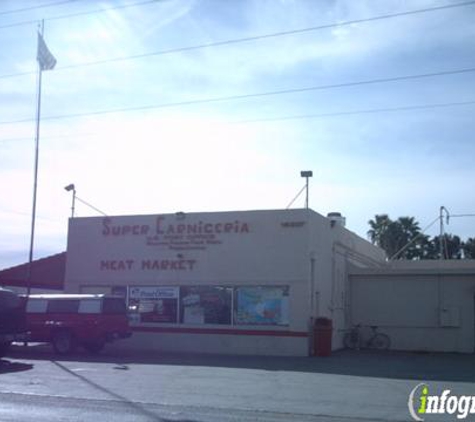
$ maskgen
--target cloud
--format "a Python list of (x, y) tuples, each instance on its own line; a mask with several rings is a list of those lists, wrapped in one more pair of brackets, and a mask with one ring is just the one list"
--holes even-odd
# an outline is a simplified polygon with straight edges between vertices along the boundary
[[(110, 114), (93, 114), (99, 111), (362, 80), (472, 66), (474, 43), (473, 8), (468, 7), (338, 27), (286, 36), (105, 64), (44, 72), (38, 206), (38, 249), (63, 248), (72, 197), (63, 187), (75, 182), (80, 197), (110, 214), (125, 214), (285, 207), (303, 186), (299, 170), (314, 169), (311, 185), (311, 204), (318, 212), (341, 211), (347, 216), (349, 227), (364, 235), (367, 220), (377, 212), (390, 212), (394, 217), (413, 213), (423, 224), (441, 204), (466, 211), (474, 206), (466, 189), (473, 177), (472, 107), (240, 124), (229, 124), (230, 121), (325, 113), (451, 101), (469, 101), (472, 97), (473, 75), (458, 76), (317, 91), (296, 94)], [(47, 26), (47, 42), (58, 59), (58, 67), (122, 56), (145, 53), (359, 19), (439, 4), (434, 1), (399, 2), (349, 1), (263, 1), (238, 2), (176, 1), (51, 22)], [(4, 120), (30, 118), (30, 123), (0, 126), (0, 218), (5, 248), (21, 249), (28, 234), (32, 191), (35, 88), (34, 76), (0, 80), (0, 110)], [(35, 36), (17, 28), (3, 39), (11, 59), (2, 61), (0, 74), (12, 73), (12, 69), (34, 70)], [(95, 211), (77, 202), (78, 216), (97, 215)], [(46, 117), (89, 112), (90, 116), (50, 120)], [(86, 9), (79, 3), (71, 4), (75, 12)], [(25, 141), (3, 141), (22, 137)]]

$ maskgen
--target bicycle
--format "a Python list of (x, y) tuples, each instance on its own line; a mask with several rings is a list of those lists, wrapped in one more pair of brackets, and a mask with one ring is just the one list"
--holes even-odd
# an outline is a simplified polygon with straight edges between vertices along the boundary
[(362, 334), (362, 328), (361, 324), (355, 324), (345, 335), (343, 339), (344, 346), (351, 349), (358, 350), (362, 348), (385, 350), (389, 349), (390, 345), (390, 337), (383, 333), (378, 332), (378, 326), (368, 326), (371, 328), (372, 332), (368, 339), (363, 339)]

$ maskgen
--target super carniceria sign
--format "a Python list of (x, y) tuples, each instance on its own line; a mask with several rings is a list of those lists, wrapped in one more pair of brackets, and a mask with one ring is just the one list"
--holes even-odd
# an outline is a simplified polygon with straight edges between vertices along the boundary
[(149, 224), (126, 224), (115, 221), (112, 217), (103, 218), (101, 228), (102, 238), (117, 241), (133, 238), (144, 238), (144, 245), (148, 247), (156, 247), (160, 251), (168, 250), (178, 252), (174, 257), (158, 257), (154, 258), (146, 257), (142, 259), (131, 258), (113, 259), (101, 259), (99, 265), (100, 271), (129, 271), (133, 270), (166, 272), (171, 271), (194, 271), (198, 260), (191, 258), (182, 258), (180, 251), (204, 251), (222, 244), (230, 236), (237, 236), (249, 234), (251, 230), (249, 222), (238, 220), (204, 221), (203, 220), (183, 222), (175, 218), (171, 219), (164, 216), (158, 216)]
[(238, 234), (250, 232), (249, 224), (238, 220), (230, 221), (208, 222), (199, 221), (190, 223), (166, 223), (164, 216), (158, 216), (155, 221), (155, 225), (145, 224), (114, 224), (112, 218), (108, 217), (103, 219), (102, 226), (102, 236), (127, 236), (131, 235), (135, 236), (140, 235), (144, 236), (153, 235), (157, 236), (164, 235), (177, 235), (224, 234), (231, 233)]

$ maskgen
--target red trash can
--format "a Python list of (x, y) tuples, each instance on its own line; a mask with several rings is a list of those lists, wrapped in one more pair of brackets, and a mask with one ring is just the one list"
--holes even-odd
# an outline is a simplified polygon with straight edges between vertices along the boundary
[(314, 350), (316, 356), (330, 356), (332, 348), (332, 320), (324, 317), (320, 317), (315, 320), (314, 331)]

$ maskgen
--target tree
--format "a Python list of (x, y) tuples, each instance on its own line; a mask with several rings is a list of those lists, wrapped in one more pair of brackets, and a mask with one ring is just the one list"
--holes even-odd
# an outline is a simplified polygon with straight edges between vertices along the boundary
[(372, 243), (382, 248), (386, 253), (388, 258), (401, 259), (423, 259), (425, 247), (428, 241), (428, 237), (422, 234), (418, 223), (414, 217), (399, 217), (397, 221), (392, 221), (387, 214), (375, 215), (374, 220), (370, 220), (369, 224), (371, 228), (367, 233)]
[(385, 213), (380, 215), (376, 215), (374, 220), (370, 220), (368, 223), (371, 228), (367, 233), (372, 243), (384, 249), (383, 245), (385, 246), (386, 241), (387, 237), (388, 228), (392, 223), (389, 217)]
[[(461, 259), (462, 257), (463, 244), (458, 236), (450, 234), (444, 234), (442, 238), (442, 259)], [(440, 236), (435, 236), (430, 242), (426, 250), (426, 259), (440, 259), (441, 257)]]
[[(394, 221), (386, 214), (378, 214), (374, 219), (369, 221), (370, 229), (367, 233), (369, 238), (373, 244), (377, 245), (385, 251), (389, 259), (407, 259), (411, 260), (430, 259), (440, 259), (442, 250), (442, 259), (475, 259), (475, 238), (469, 238), (466, 242), (462, 242), (459, 236), (444, 233), (443, 237), (437, 236), (430, 238), (422, 233), (419, 224), (414, 217), (400, 217)], [(442, 249), (440, 246), (442, 242)]]
[(464, 253), (464, 257), (467, 259), (475, 259), (475, 238), (469, 238), (463, 243), (462, 248)]

